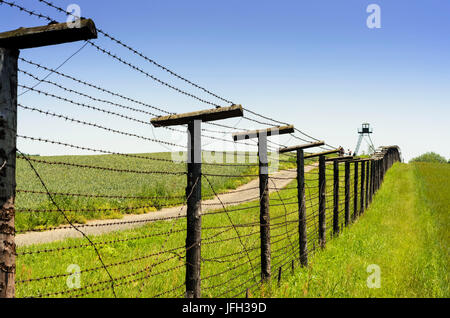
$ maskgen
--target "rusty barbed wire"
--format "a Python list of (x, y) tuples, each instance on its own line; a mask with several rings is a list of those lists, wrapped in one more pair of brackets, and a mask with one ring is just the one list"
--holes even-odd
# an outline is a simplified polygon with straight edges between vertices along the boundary
[(89, 109), (93, 110), (118, 117), (135, 122), (149, 126), (152, 124), (150, 122), (131, 117), (104, 109), (94, 106), (83, 103), (77, 102), (73, 100), (60, 96), (55, 95), (38, 89), (26, 86), (27, 85), (18, 84), (18, 87), (24, 88), (42, 95), (54, 98), (59, 100), (65, 102), (78, 106)]
[[(128, 120), (140, 123), (146, 125), (151, 126), (151, 123), (149, 121), (145, 121), (125, 115), (121, 114), (97, 107), (83, 103), (77, 102), (73, 100), (59, 96), (31, 87), (24, 85), (18, 85), (18, 86), (33, 92), (61, 100), (68, 103), (78, 106), (101, 112)], [(99, 102), (107, 103), (114, 106), (125, 109), (143, 113), (154, 116), (157, 116), (155, 114), (138, 109), (116, 103), (107, 100), (99, 99), (94, 97), (65, 87), (56, 83), (46, 80), (40, 80), (41, 82), (48, 83), (59, 88), (71, 93), (73, 93), (90, 99)], [(209, 139), (216, 140), (233, 144), (236, 142), (226, 139), (208, 135), (203, 135), (201, 136)], [(163, 127), (167, 130), (185, 134), (188, 132), (182, 130), (171, 127)], [(220, 165), (224, 166), (235, 165), (237, 164), (211, 163), (209, 165)], [(40, 79), (28, 72), (20, 70), (23, 73), (38, 80)], [(249, 146), (252, 146), (244, 141), (242, 142), (238, 142), (237, 143)], [(203, 131), (207, 129), (202, 129)], [(245, 166), (244, 164), (241, 166)]]
[(81, 124), (104, 130), (110, 132), (141, 139), (148, 141), (154, 142), (167, 145), (176, 147), (187, 148), (187, 146), (179, 145), (173, 143), (155, 139), (135, 134), (121, 131), (111, 128), (106, 127), (101, 125), (80, 120), (69, 117), (64, 115), (42, 110), (37, 108), (25, 106), (21, 104), (18, 104), (18, 107), (28, 110), (38, 112), (47, 116), (50, 116)]
[(91, 41), (88, 41), (88, 43), (99, 51), (109, 56), (119, 62), (138, 72), (155, 81), (164, 86), (165, 86), (182, 94), (197, 100), (201, 102), (218, 108), (223, 107), (218, 104), (204, 99), (180, 89), (156, 77), (145, 71), (139, 67), (131, 63), (126, 61), (122, 58), (115, 54), (95, 44)]
[[(17, 253), (18, 256), (24, 255), (39, 254), (49, 253), (53, 252), (57, 252), (74, 249), (90, 247), (92, 244), (80, 244), (76, 245), (66, 246), (37, 250), (31, 250)], [(119, 243), (127, 242), (135, 240), (147, 239), (156, 236), (166, 235), (170, 232), (165, 232), (163, 233), (157, 233), (131, 237), (124, 239), (119, 239), (104, 241), (95, 241), (94, 244), (97, 245), (105, 245)], [(184, 245), (179, 247), (180, 248), (184, 248)]]
[[(132, 52), (134, 54), (140, 57), (172, 75), (177, 78), (203, 91), (208, 94), (229, 104), (235, 104), (229, 100), (219, 96), (215, 94), (203, 87), (183, 77), (152, 59), (146, 56), (141, 52), (140, 52), (121, 41), (102, 30), (97, 28), (97, 31), (104, 36), (109, 39)], [(72, 15), (72, 14), (48, 1), (42, 0), (37, 0), (40, 2), (45, 4), (50, 7), (51, 7), (64, 14), (68, 15)], [(74, 16), (77, 18), (81, 18), (83, 17), (78, 17)]]
[[(102, 99), (97, 98), (87, 94), (71, 89), (63, 86), (55, 82), (44, 79), (40, 79), (36, 76), (22, 69), (18, 69), (19, 72), (24, 74), (40, 82), (49, 84), (70, 93), (76, 94), (80, 96), (85, 97), (94, 101), (99, 102), (110, 104), (110, 105), (129, 110), (142, 113), (148, 115), (155, 116), (157, 115), (150, 112), (135, 108), (120, 104), (110, 101)], [(44, 92), (35, 90), (33, 86), (30, 90), (49, 96), (61, 99), (61, 97), (52, 96), (51, 94), (47, 94)], [(62, 99), (65, 101), (69, 102), (69, 100)]]
[[(73, 224), (63, 211), (61, 211), (58, 205), (53, 198), (51, 194), (48, 194), (48, 196), (56, 208), (58, 208), (63, 216), (67, 222), (87, 240), (88, 240), (89, 244), (94, 250), (102, 266), (108, 275), (110, 279), (112, 292), (115, 298), (116, 294), (112, 275), (111, 274), (105, 265), (105, 264), (97, 248), (90, 238), (83, 232), (77, 228)], [(44, 189), (48, 192), (49, 192), (47, 187), (43, 180), (31, 162), (32, 161), (28, 161), (29, 164), (32, 169), (39, 180)], [(27, 158), (20, 150), (16, 149), (16, 151), (20, 153), (23, 157)]]
[[(221, 107), (220, 105), (207, 101), (192, 94), (188, 93), (169, 84), (144, 71), (138, 67), (124, 60), (110, 52), (89, 41), (86, 41), (98, 50), (104, 53), (135, 70), (142, 73), (163, 85), (175, 90), (183, 94), (198, 100), (204, 103), (217, 107)], [(7, 4), (31, 15), (36, 17), (45, 19), (49, 22), (54, 22), (54, 20), (48, 16), (27, 9), (13, 2), (2, 0), (0, 4)], [(151, 59), (145, 56), (141, 53), (120, 41), (101, 30), (99, 32), (120, 45), (130, 50), (134, 53), (146, 59), (157, 66), (162, 66)], [(61, 8), (56, 6), (50, 2), (42, 0), (37, 0), (65, 14), (72, 15), (72, 14)], [(245, 110), (256, 116), (281, 124), (287, 124), (283, 122), (278, 121), (245, 108)], [(318, 139), (311, 136), (296, 128), (295, 130), (313, 140), (318, 141)], [(253, 119), (247, 118), (258, 123), (272, 126), (274, 125), (262, 122)], [(294, 138), (305, 141), (308, 141), (294, 135), (293, 136)], [(211, 95), (220, 99), (222, 98), (208, 91)], [(181, 77), (180, 78), (195, 86), (195, 84)], [(178, 76), (174, 71), (172, 75)], [(199, 86), (196, 88), (205, 89)], [(329, 145), (327, 145), (328, 147), (335, 148)], [(230, 100), (226, 102), (230, 104)], [(75, 18), (81, 18), (80, 16)]]
[[(96, 85), (77, 79), (73, 77), (57, 71), (53, 69), (46, 67), (34, 62), (21, 58), (19, 59), (29, 64), (67, 78), (77, 82), (107, 93), (112, 95), (144, 106), (149, 107), (168, 114), (173, 114), (156, 107), (134, 99), (125, 96), (100, 87)], [(76, 91), (63, 87), (63, 86), (53, 82), (44, 80), (40, 80), (43, 82), (49, 83), (62, 89), (66, 91), (74, 93), (91, 99), (97, 101), (108, 103), (112, 105), (131, 110), (135, 111), (142, 112), (149, 114), (153, 116), (159, 116), (156, 114), (144, 111), (109, 101), (96, 98), (92, 96)], [(238, 142), (234, 142), (231, 140), (215, 137), (203, 134), (202, 136), (206, 138), (211, 139), (222, 141), (230, 143), (236, 143), (240, 144), (249, 145), (246, 141)], [(233, 127), (215, 123), (206, 122), (206, 124), (223, 127), (226, 128), (236, 130), (236, 127)], [(182, 133), (187, 133), (185, 131), (171, 127), (164, 127), (165, 129)], [(213, 131), (202, 127), (202, 131), (218, 133), (224, 134), (228, 132), (220, 131)], [(20, 71), (38, 80), (38, 78), (30, 73), (25, 71)], [(271, 141), (269, 142), (279, 146), (285, 146)], [(33, 90), (33, 87), (28, 90)], [(146, 122), (145, 122), (145, 124), (151, 124)]]
[[(101, 87), (91, 83), (84, 81), (58, 71), (51, 68), (46, 67), (38, 63), (19, 57), (19, 60), (36, 67), (53, 73), (66, 78), (83, 85), (93, 88), (97, 90), (125, 100), (142, 106), (156, 110), (165, 114), (175, 114), (169, 112), (165, 110), (143, 102), (112, 91)], [(158, 116), (157, 114), (149, 113), (153, 116)]]
[(121, 169), (105, 167), (97, 166), (82, 164), (78, 164), (65, 162), (55, 161), (48, 161), (31, 158), (25, 158), (22, 156), (18, 156), (17, 159), (23, 159), (38, 163), (49, 165), (63, 166), (80, 168), (89, 169), (93, 169), (112, 172), (126, 173), (143, 174), (151, 174), (174, 175), (184, 175), (188, 173), (184, 171), (178, 171), (174, 172), (168, 171), (147, 171), (141, 170)]
[[(51, 275), (40, 277), (21, 280), (16, 281), (16, 284), (23, 284), (38, 281), (53, 279), (55, 279), (72, 275), (71, 273), (65, 273), (63, 274), (59, 274)], [(107, 267), (113, 267), (127, 264), (139, 261), (159, 255), (159, 253), (155, 253), (157, 252), (133, 258), (118, 262), (104, 265)], [(96, 266), (98, 267), (89, 268), (82, 270), (80, 270), (79, 274), (87, 273), (90, 272), (97, 271), (104, 268), (101, 266)], [(176, 248), (166, 251), (166, 253), (169, 253), (184, 249), (184, 247), (180, 248)]]
[[(163, 221), (171, 220), (175, 220), (179, 219), (185, 215), (175, 217), (169, 217), (165, 219), (148, 219), (128, 221), (122, 221), (103, 223), (85, 224), (81, 224), (77, 225), (77, 228), (84, 228), (88, 227), (93, 228), (113, 226), (128, 224), (128, 225), (133, 224), (143, 224), (165, 220)], [(39, 228), (35, 228), (17, 231), (15, 233), (17, 234), (33, 232), (41, 232), (57, 230), (63, 230), (72, 229), (72, 226), (54, 226), (56, 227)], [(151, 234), (149, 237), (154, 237), (164, 235), (166, 235), (170, 232), (161, 232), (159, 233)], [(136, 240), (148, 238), (146, 237), (136, 237), (129, 240)], [(56, 250), (46, 250), (46, 252), (53, 252)], [(77, 246), (77, 248), (82, 247), (87, 247), (85, 246)], [(107, 242), (110, 243), (115, 243), (113, 242)]]
[[(86, 42), (98, 50), (137, 71), (147, 76), (161, 84), (187, 96), (191, 97), (207, 104), (217, 107), (222, 107), (215, 103), (205, 100), (171, 85), (144, 71), (138, 67), (126, 61), (114, 54), (89, 41)], [(229, 104), (233, 104), (232, 102), (221, 97), (176, 74), (176, 73), (168, 69), (134, 49), (100, 29), (97, 29), (97, 31), (118, 44), (128, 49), (134, 53), (166, 71), (175, 76), (219, 99), (228, 103)], [(50, 22), (54, 21), (50, 17), (35, 13), (17, 5), (12, 5), (6, 1), (2, 1), (30, 14), (41, 18), (45, 18)], [(245, 110), (261, 118), (281, 124), (287, 124), (283, 122), (278, 121), (245, 108)], [(54, 5), (53, 3), (43, 0), (37, 0), (65, 14), (72, 15), (63, 9)], [(264, 125), (273, 126), (273, 124), (263, 122), (243, 116), (248, 120)], [(308, 137), (318, 142), (318, 139), (308, 135), (296, 128), (295, 130)], [(293, 137), (303, 141), (309, 142), (308, 141), (294, 135)], [(326, 145), (332, 148), (336, 148), (329, 145)]]
[[(143, 155), (122, 153), (101, 149), (76, 145), (59, 141), (52, 140), (45, 138), (36, 137), (20, 135), (18, 133), (17, 137), (29, 140), (47, 143), (53, 144), (80, 150), (96, 152), (105, 154), (116, 155), (125, 157), (163, 162), (174, 163), (173, 159), (158, 158), (147, 155)], [(257, 163), (253, 164), (237, 163), (216, 163), (202, 162), (203, 165), (217, 166), (230, 167), (236, 166), (237, 167), (253, 167), (258, 165)], [(187, 163), (183, 161), (181, 162), (174, 162), (177, 163)]]
[[(173, 196), (132, 196), (116, 195), (94, 194), (77, 193), (55, 192), (51, 192), (49, 193), (55, 196), (66, 196), (79, 197), (96, 198), (100, 198), (123, 199), (148, 199), (152, 200), (161, 199), (178, 199), (185, 198), (185, 195)], [(47, 195), (48, 193), (44, 191), (40, 191), (21, 189), (16, 189), (16, 193), (25, 193), (34, 194)]]

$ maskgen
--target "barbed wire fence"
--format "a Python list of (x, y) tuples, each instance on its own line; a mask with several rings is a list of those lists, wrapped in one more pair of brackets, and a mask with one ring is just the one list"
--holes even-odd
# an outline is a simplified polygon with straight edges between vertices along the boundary
[[(190, 190), (186, 191), (187, 164), (186, 125), (177, 128), (163, 127), (166, 132), (179, 136), (173, 141), (156, 137), (148, 117), (175, 115), (168, 107), (157, 106), (94, 82), (90, 82), (34, 61), (20, 57), (18, 71), (22, 76), (18, 85), (24, 94), (36, 96), (36, 104), (17, 103), (19, 116), (35, 116), (34, 120), (47, 126), (68, 129), (52, 131), (51, 136), (36, 136), (27, 125), (26, 134), (20, 132), (25, 128), (19, 120), (17, 128), (5, 127), (13, 132), (21, 145), (40, 144), (88, 155), (82, 156), (39, 156), (27, 154), (25, 149), (16, 149), (15, 219), (14, 235), (17, 246), (14, 267), (0, 261), (0, 271), (15, 274), (16, 297), (186, 297), (187, 267), (195, 265), (200, 269), (199, 286), (202, 297), (246, 297), (270, 295), (271, 281), (279, 280), (300, 266), (308, 266), (308, 258), (363, 214), (392, 164), (400, 159), (400, 150), (396, 146), (381, 148), (370, 158), (337, 159), (327, 152), (333, 151), (339, 155), (342, 150), (327, 144), (319, 145), (325, 152), (296, 156), (288, 151), (280, 156), (278, 151), (297, 141), (312, 143), (320, 140), (296, 128), (287, 141), (266, 140), (271, 165), (279, 165), (279, 171), (273, 168), (261, 190), (261, 165), (258, 142), (253, 140), (232, 141), (231, 133), (250, 131), (250, 124), (266, 128), (288, 124), (245, 108), (244, 115), (235, 125), (207, 121), (200, 131), (204, 147), (217, 147), (203, 150), (203, 171)], [(211, 107), (220, 108), (234, 104), (231, 99), (223, 97), (171, 70), (98, 27), (98, 32), (103, 38), (148, 63), (141, 66), (88, 39), (82, 48), (91, 47), (108, 59), (177, 93)], [(190, 264), (185, 255), (198, 244), (187, 245), (189, 230), (186, 223), (188, 202), (200, 187), (202, 193), (200, 241), (201, 254), (197, 264)], [(119, 139), (145, 150), (157, 144), (170, 152), (136, 154), (100, 146), (92, 146), (69, 135), (74, 130), (84, 130), (88, 135)], [(0, 1), (0, 5), (51, 23), (57, 21), (48, 15), (28, 9), (16, 1)], [(152, 75), (147, 69), (150, 64), (203, 94), (196, 94)], [(67, 11), (48, 1), (36, 0), (67, 18)], [(268, 195), (269, 222), (262, 222), (260, 212)], [(263, 255), (261, 246), (269, 244), (270, 255)], [(223, 145), (234, 147), (234, 151), (220, 150)], [(262, 228), (271, 234), (262, 239)], [(6, 161), (1, 169), (14, 167)], [(2, 221), (9, 210), (2, 209)], [(53, 75), (40, 76), (37, 71)], [(269, 268), (269, 276), (261, 274)]]

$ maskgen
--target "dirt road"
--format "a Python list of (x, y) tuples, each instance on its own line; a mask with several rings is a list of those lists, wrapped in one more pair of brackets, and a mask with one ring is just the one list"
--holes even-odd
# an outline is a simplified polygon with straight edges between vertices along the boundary
[[(181, 207), (177, 207), (165, 208), (160, 211), (137, 215), (125, 215), (122, 219), (110, 220), (95, 220), (86, 222), (89, 226), (79, 227), (86, 235), (98, 235), (120, 230), (132, 229), (143, 225), (156, 219), (167, 218), (178, 216), (182, 216), (186, 214), (186, 206)], [(259, 180), (255, 179), (248, 183), (239, 187), (239, 188), (228, 193), (218, 195), (220, 200), (216, 197), (213, 199), (202, 201), (202, 212), (214, 210), (222, 208), (222, 203), (227, 207), (237, 205), (243, 201), (259, 197)], [(82, 237), (81, 233), (72, 228), (64, 228), (49, 231), (24, 233), (16, 236), (16, 245), (20, 247), (63, 240), (67, 238), (73, 238)], [(281, 179), (271, 179), (269, 186), (270, 192), (286, 187), (292, 180), (296, 178), (296, 169), (278, 171), (270, 176)], [(315, 166), (306, 166), (305, 172), (312, 170)]]

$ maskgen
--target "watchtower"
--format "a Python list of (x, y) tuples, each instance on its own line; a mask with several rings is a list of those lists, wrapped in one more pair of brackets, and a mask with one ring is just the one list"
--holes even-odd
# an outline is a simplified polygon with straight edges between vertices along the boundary
[(359, 135), (357, 144), (356, 148), (354, 152), (354, 156), (357, 156), (358, 153), (361, 145), (361, 143), (364, 137), (368, 137), (370, 143), (368, 143), (372, 150), (373, 151), (375, 151), (375, 148), (373, 144), (370, 136), (373, 132), (372, 128), (371, 128), (369, 123), (363, 123), (361, 129), (358, 129), (358, 133)]

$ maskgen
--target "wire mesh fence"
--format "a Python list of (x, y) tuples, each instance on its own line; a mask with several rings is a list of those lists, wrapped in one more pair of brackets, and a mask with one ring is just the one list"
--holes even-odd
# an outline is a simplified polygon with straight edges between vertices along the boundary
[[(14, 276), (15, 297), (185, 297), (191, 266), (199, 267), (199, 286), (202, 297), (235, 297), (264, 296), (269, 282), (302, 265), (300, 254), (312, 255), (358, 217), (371, 200), (387, 169), (400, 158), (398, 147), (383, 148), (362, 165), (360, 160), (336, 161), (337, 170), (331, 160), (321, 168), (316, 160), (335, 156), (322, 154), (305, 159), (300, 167), (293, 153), (279, 154), (279, 149), (298, 141), (317, 142), (315, 138), (297, 129), (286, 138), (267, 139), (267, 149), (270, 165), (267, 183), (261, 186), (262, 170), (259, 142), (253, 139), (233, 141), (230, 134), (262, 126), (266, 128), (286, 123), (244, 108), (245, 114), (238, 122), (205, 122), (201, 131), (203, 153), (201, 176), (188, 192), (186, 187), (189, 171), (186, 124), (179, 127), (164, 127), (165, 134), (157, 136), (148, 118), (175, 114), (168, 108), (150, 104), (143, 98), (132, 96), (101, 83), (92, 82), (20, 56), (17, 71), (20, 75), (17, 85), (20, 91), (17, 106), (17, 127), (5, 125), (2, 129), (12, 132), (17, 141), (14, 151), (15, 163), (5, 162), (1, 169), (13, 169), (15, 175), (12, 181), (2, 179), (4, 186), (13, 189), (14, 205), (12, 209), (3, 208), (1, 221), (4, 225), (12, 210), (14, 229), (2, 227), (0, 233), (15, 243), (14, 264), (8, 265), (4, 259), (0, 259), (1, 271)], [(97, 27), (99, 42), (87, 41), (88, 46), (98, 52), (99, 58), (107, 58), (113, 66), (119, 65), (168, 89), (205, 105), (220, 107), (233, 104), (229, 98), (222, 97), (169, 69)], [(201, 192), (201, 231), (199, 244), (186, 244), (191, 230), (187, 225), (189, 202), (199, 188)], [(54, 18), (12, 1), (0, 1), (1, 5), (53, 24)], [(148, 66), (157, 68), (186, 85), (181, 88), (152, 74)], [(197, 264), (190, 264), (186, 254), (200, 246), (202, 250)], [(65, 10), (48, 1), (36, 0), (43, 5), (65, 15)], [(41, 149), (58, 155), (32, 155), (33, 149)], [(323, 143), (321, 149), (340, 153), (340, 149)], [(123, 53), (132, 53), (127, 59), (110, 49), (111, 45)], [(302, 168), (304, 176), (300, 183), (297, 172)], [(262, 253), (262, 246), (269, 246), (269, 253)], [(269, 217), (262, 220), (263, 206)], [(306, 213), (303, 220), (299, 215), (303, 207)], [(307, 236), (302, 244), (302, 228)], [(141, 152), (127, 151), (132, 146)], [(157, 146), (160, 152), (148, 152)], [(304, 197), (300, 195), (300, 187), (304, 188)], [(200, 93), (193, 93), (187, 88), (193, 88)]]

